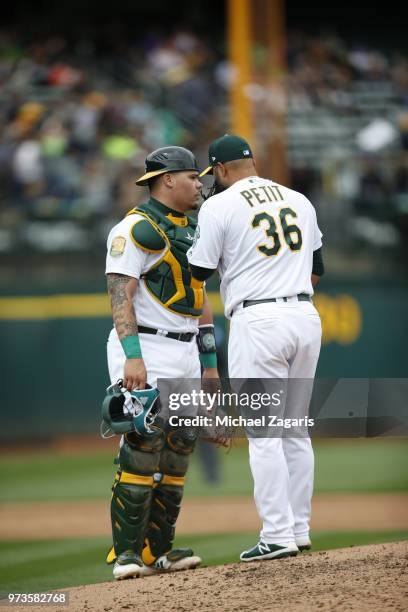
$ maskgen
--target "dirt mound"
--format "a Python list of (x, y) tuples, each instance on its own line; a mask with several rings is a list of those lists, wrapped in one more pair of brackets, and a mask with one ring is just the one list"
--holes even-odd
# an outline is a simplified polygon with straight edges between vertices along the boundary
[[(359, 612), (369, 610), (385, 610), (402, 611), (408, 609), (408, 594), (404, 575), (408, 566), (408, 541), (314, 553), (304, 553), (295, 558), (218, 566), (171, 574), (164, 574), (141, 579), (82, 586), (70, 589), (69, 612), (115, 612), (119, 610), (144, 611), (148, 609), (176, 611), (207, 610), (222, 612), (263, 610), (286, 611), (302, 610), (337, 611), (355, 610)], [(62, 611), (62, 607), (46, 606), (48, 612)], [(26, 611), (26, 607), (13, 606), (14, 610)], [(33, 612), (42, 608), (29, 606)]]

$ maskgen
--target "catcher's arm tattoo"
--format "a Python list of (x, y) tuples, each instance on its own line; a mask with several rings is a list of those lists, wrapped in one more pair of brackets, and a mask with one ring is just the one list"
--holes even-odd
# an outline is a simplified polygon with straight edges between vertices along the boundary
[(107, 276), (107, 282), (108, 292), (110, 296), (113, 321), (120, 340), (128, 336), (137, 335), (138, 331), (136, 316), (133, 303), (133, 299), (137, 289), (138, 281), (134, 278), (120, 274), (109, 273)]
[[(123, 346), (122, 341), (129, 336), (133, 337), (138, 335), (138, 330), (136, 316), (133, 301), (138, 285), (137, 279), (125, 275), (110, 273), (107, 277), (108, 292), (110, 296), (114, 324), (119, 338)], [(123, 373), (123, 385), (128, 391), (145, 388), (147, 376), (145, 365), (140, 352), (140, 346), (136, 346), (139, 352), (138, 356), (129, 356), (125, 349), (126, 358)]]

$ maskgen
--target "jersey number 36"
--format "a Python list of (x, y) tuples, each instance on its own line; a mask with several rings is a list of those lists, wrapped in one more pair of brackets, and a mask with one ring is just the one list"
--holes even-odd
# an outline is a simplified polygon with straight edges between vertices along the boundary
[[(252, 220), (252, 228), (262, 227), (267, 237), (271, 239), (270, 245), (264, 243), (256, 247), (262, 254), (268, 257), (277, 255), (282, 246), (281, 239), (278, 232), (277, 224), (273, 216), (264, 211), (256, 214)], [(300, 228), (294, 223), (288, 224), (288, 217), (296, 218), (298, 214), (290, 208), (282, 208), (279, 212), (279, 219), (282, 229), (285, 242), (292, 251), (299, 251), (302, 246), (302, 234)]]

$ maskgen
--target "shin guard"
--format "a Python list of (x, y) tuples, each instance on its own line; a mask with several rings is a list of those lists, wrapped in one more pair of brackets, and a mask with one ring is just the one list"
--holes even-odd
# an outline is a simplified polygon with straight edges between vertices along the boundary
[(152, 503), (146, 535), (145, 546), (142, 553), (143, 562), (147, 565), (151, 565), (159, 557), (167, 553), (172, 549), (175, 533), (175, 526), (180, 511), (184, 488), (184, 482), (189, 460), (189, 456), (193, 451), (197, 436), (193, 430), (181, 429), (179, 430), (172, 430), (167, 434), (165, 443), (160, 455), (159, 474), (155, 475), (155, 481), (153, 488)]
[(163, 445), (163, 432), (159, 429), (157, 435), (146, 439), (134, 433), (125, 435), (123, 444), (120, 450), (119, 457), (120, 468), (117, 473), (112, 490), (111, 507), (111, 516), (113, 543), (113, 547), (108, 555), (107, 562), (110, 563), (116, 560), (140, 559), (151, 507), (152, 497), (153, 475), (158, 469), (161, 449)]

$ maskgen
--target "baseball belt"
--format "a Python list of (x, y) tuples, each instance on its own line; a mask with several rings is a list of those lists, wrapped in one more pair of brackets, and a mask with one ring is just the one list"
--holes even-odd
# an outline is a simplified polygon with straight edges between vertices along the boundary
[(193, 332), (177, 333), (179, 332), (169, 332), (165, 330), (161, 329), (152, 328), (144, 326), (138, 325), (138, 332), (146, 334), (159, 335), (159, 336), (173, 339), (184, 342), (190, 342), (197, 334)]
[[(277, 299), (277, 298), (267, 298), (269, 299), (251, 300), (245, 300), (243, 303), (243, 308), (244, 308), (258, 304), (274, 302), (277, 302)], [(296, 296), (299, 302), (300, 301), (307, 301), (311, 302), (311, 296), (307, 294), (303, 293), (301, 293)], [(288, 297), (284, 297), (282, 298), (278, 298), (278, 299), (282, 299), (285, 302), (287, 302), (289, 298)]]

